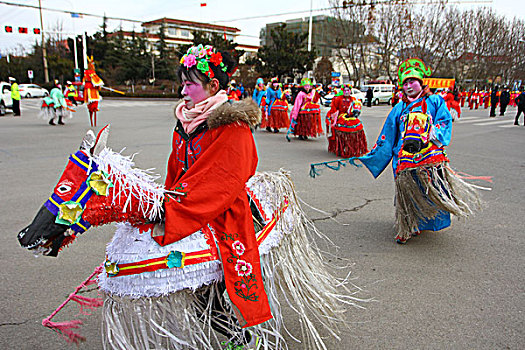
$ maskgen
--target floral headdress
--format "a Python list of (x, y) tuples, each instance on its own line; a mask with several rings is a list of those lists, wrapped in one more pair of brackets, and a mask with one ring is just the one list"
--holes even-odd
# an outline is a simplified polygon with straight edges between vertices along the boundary
[(210, 65), (212, 64), (220, 68), (223, 72), (227, 72), (227, 66), (223, 62), (223, 58), (221, 53), (216, 50), (213, 46), (209, 45), (203, 46), (201, 43), (197, 46), (193, 46), (189, 48), (186, 54), (181, 58), (180, 63), (188, 69), (196, 65), (198, 70), (204, 74), (210, 79), (214, 78), (215, 75)]

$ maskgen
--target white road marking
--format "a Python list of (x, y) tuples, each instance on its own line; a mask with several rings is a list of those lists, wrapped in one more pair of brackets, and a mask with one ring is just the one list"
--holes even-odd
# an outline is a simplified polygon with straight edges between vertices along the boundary
[(513, 121), (509, 120), (490, 120), (492, 121), (488, 121), (479, 123), (472, 124), (477, 126), (494, 125), (499, 125), (513, 123)]

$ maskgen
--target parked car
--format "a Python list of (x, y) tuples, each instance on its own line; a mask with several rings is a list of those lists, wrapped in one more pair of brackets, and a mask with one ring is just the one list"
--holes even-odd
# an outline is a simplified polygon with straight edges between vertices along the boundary
[(35, 84), (19, 84), (19, 88), (20, 94), (22, 98), (40, 97), (44, 97), (49, 96), (49, 91), (46, 89), (39, 86)]
[(377, 106), (379, 103), (386, 103), (391, 104), (394, 90), (395, 90), (395, 86), (392, 84), (372, 84), (368, 85), (362, 85), (361, 90), (366, 97), (366, 92), (370, 86), (373, 91), (373, 96), (372, 103)]
[[(355, 97), (363, 103), (364, 103), (365, 98), (365, 94), (359, 90), (355, 88), (352, 88), (351, 96)], [(331, 105), (331, 101), (335, 95), (333, 94), (335, 93), (330, 93), (322, 97), (322, 102), (324, 106), (328, 107)]]
[(0, 82), (0, 116), (4, 116), (6, 114), (6, 110), (8, 109), (12, 109), (13, 105), (11, 95), (11, 86), (9, 83), (5, 82)]

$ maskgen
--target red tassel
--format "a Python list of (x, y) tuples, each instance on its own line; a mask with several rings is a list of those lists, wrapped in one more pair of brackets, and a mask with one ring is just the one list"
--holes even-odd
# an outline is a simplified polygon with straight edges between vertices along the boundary
[(76, 295), (83, 288), (89, 285), (96, 283), (96, 276), (103, 270), (104, 263), (96, 268), (90, 276), (76, 288), (74, 292), (69, 295), (69, 296), (52, 314), (42, 321), (42, 325), (55, 331), (65, 338), (68, 343), (78, 343), (85, 340), (86, 338), (72, 331), (73, 328), (79, 328), (83, 324), (81, 320), (75, 320), (63, 322), (52, 322), (51, 320), (62, 308), (66, 306), (69, 301), (73, 300), (80, 304), (81, 309), (80, 313), (84, 315), (89, 315), (89, 312), (84, 311), (84, 307), (92, 310), (96, 307), (99, 307), (103, 305), (103, 300), (99, 298), (92, 298)]
[(84, 323), (80, 320), (75, 320), (64, 322), (53, 322), (48, 319), (44, 319), (42, 322), (42, 325), (55, 331), (61, 335), (68, 343), (73, 343), (77, 344), (86, 340), (86, 338), (77, 333), (73, 332), (71, 329), (81, 328), (79, 327)]
[(93, 298), (82, 296), (75, 294), (76, 295), (72, 295), (70, 299), (76, 302), (80, 305), (80, 313), (83, 315), (91, 315), (90, 310), (94, 310), (94, 309), (103, 305), (103, 300), (99, 298)]

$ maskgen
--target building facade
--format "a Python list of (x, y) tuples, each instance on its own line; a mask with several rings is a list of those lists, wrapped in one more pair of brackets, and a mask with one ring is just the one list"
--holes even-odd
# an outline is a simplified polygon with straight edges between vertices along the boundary
[[(319, 15), (312, 18), (312, 49), (315, 50), (318, 56), (331, 56), (333, 49), (338, 48), (333, 34), (336, 19), (332, 17), (324, 15)], [(295, 33), (307, 34), (309, 30), (309, 17), (301, 18), (288, 20), (284, 22), (278, 22), (266, 24), (266, 26), (261, 29), (260, 38), (261, 46), (272, 43), (271, 31), (284, 24), (285, 24), (288, 31)]]
[[(212, 24), (167, 18), (162, 18), (142, 23), (143, 32), (134, 34), (146, 38), (148, 50), (158, 54), (157, 48), (157, 44), (160, 39), (159, 35), (162, 25), (164, 25), (164, 30), (165, 40), (167, 47), (173, 50), (177, 50), (181, 46), (191, 44), (193, 41), (192, 31), (198, 31), (211, 34), (218, 34), (223, 36), (226, 40), (230, 40), (237, 43), (237, 40), (240, 33), (240, 29), (233, 27)], [(254, 45), (238, 44), (237, 49), (246, 51), (247, 55), (254, 54), (258, 51), (259, 46)], [(120, 33), (127, 39), (131, 38), (133, 32), (125, 31), (112, 33), (114, 36)]]

